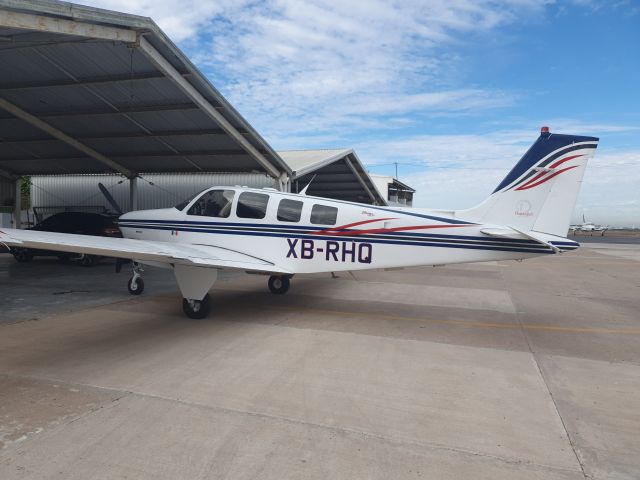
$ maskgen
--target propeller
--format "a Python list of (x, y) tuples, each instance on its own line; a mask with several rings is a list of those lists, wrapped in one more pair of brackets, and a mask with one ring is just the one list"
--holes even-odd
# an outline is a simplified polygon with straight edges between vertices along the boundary
[(98, 183), (98, 186), (101, 192), (114, 210), (117, 214), (122, 215), (123, 213), (122, 209), (120, 207), (116, 201), (108, 190), (102, 183)]

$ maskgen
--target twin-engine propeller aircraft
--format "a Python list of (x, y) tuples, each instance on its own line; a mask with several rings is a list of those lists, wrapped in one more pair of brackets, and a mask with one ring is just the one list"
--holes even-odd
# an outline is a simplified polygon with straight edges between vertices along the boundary
[(131, 294), (141, 294), (143, 287), (141, 263), (173, 269), (183, 300), (183, 310), (190, 318), (204, 318), (210, 310), (209, 291), (216, 280), (218, 270), (236, 270), (270, 275), (268, 287), (275, 294), (286, 294), (292, 277), (297, 273), (328, 272), (520, 259), (575, 250), (580, 244), (565, 238), (588, 159), (594, 154), (599, 139), (593, 137), (553, 134), (544, 126), (539, 138), (485, 201), (472, 209), (451, 211), (388, 208), (288, 193), (267, 189), (212, 187), (173, 208), (129, 212), (120, 217), (119, 226), (124, 238), (110, 238), (10, 229), (0, 230), (0, 241), (10, 247), (38, 248), (133, 259), (133, 274), (127, 285)]

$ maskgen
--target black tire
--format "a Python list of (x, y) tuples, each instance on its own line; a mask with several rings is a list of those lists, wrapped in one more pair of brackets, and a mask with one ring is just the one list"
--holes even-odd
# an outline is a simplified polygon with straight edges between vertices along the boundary
[(193, 305), (185, 298), (183, 298), (183, 310), (187, 317), (194, 319), (203, 319), (207, 317), (209, 313), (210, 309), (210, 297), (208, 293), (201, 301), (194, 301)]
[(96, 264), (97, 262), (97, 257), (93, 255), (83, 254), (79, 261), (79, 262), (81, 266), (86, 267), (90, 267)]
[(129, 293), (132, 295), (139, 295), (143, 293), (144, 289), (144, 283), (143, 279), (139, 277), (134, 281), (134, 277), (131, 277), (129, 280), (127, 285)]
[(32, 261), (33, 257), (33, 253), (29, 250), (24, 248), (21, 248), (16, 250), (13, 254), (16, 261), (20, 263), (27, 263)]
[(289, 290), (290, 286), (290, 281), (289, 277), (283, 276), (270, 276), (268, 283), (268, 287), (270, 291), (274, 294), (280, 294), (280, 295), (284, 294)]

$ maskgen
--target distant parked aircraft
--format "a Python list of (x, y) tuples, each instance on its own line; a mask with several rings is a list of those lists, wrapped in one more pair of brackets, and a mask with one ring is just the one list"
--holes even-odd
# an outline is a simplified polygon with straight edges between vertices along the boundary
[(486, 200), (474, 208), (447, 212), (381, 207), (275, 191), (236, 187), (212, 187), (173, 208), (130, 212), (119, 217), (119, 226), (125, 239), (9, 229), (0, 232), (0, 242), (12, 247), (40, 248), (133, 259), (133, 274), (127, 285), (131, 294), (140, 294), (143, 289), (141, 263), (173, 269), (183, 299), (183, 311), (191, 318), (205, 318), (210, 308), (209, 291), (216, 280), (218, 270), (236, 270), (269, 275), (268, 286), (272, 293), (283, 294), (289, 289), (290, 279), (297, 273), (327, 272), (520, 259), (575, 250), (580, 244), (565, 238), (588, 159), (594, 154), (599, 139), (593, 137), (553, 134), (544, 126), (541, 135)]
[(610, 228), (607, 226), (597, 225), (591, 222), (587, 222), (585, 219), (585, 215), (583, 213), (583, 223), (579, 225), (571, 225), (569, 230), (574, 232), (579, 229), (581, 232), (590, 232), (593, 236), (593, 232), (600, 232), (604, 237), (604, 233)]
[(595, 230), (596, 226), (592, 222), (588, 222), (585, 220), (585, 216), (583, 213), (583, 222), (580, 226), (579, 224), (579, 229), (584, 232), (590, 232)]

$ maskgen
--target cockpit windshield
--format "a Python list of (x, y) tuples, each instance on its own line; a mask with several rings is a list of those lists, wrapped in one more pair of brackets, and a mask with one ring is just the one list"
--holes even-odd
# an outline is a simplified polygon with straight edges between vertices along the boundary
[(174, 206), (177, 210), (182, 211), (186, 208), (186, 206), (190, 204), (193, 200), (199, 196), (208, 189), (204, 189), (193, 195), (187, 199), (182, 202), (179, 203)]

